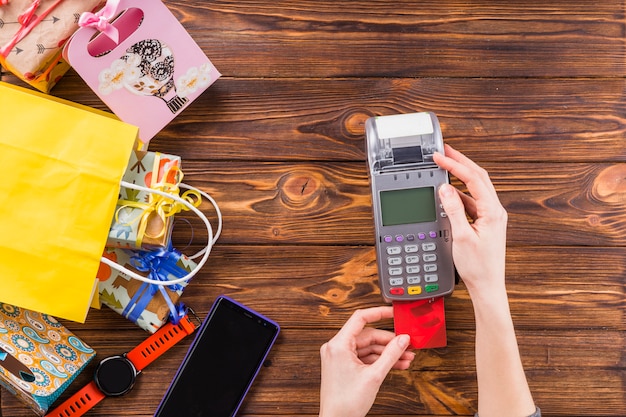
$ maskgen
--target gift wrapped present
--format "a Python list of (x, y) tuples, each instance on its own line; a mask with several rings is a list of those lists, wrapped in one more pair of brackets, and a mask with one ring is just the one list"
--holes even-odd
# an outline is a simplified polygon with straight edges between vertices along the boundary
[(49, 92), (59, 79), (70, 67), (68, 63), (62, 59), (62, 48), (70, 36), (79, 28), (77, 18), (81, 13), (95, 11), (101, 7), (103, 0), (12, 0), (8, 2), (0, 2), (0, 63), (8, 70), (32, 86), (44, 92)]
[(221, 76), (219, 72), (162, 0), (109, 0), (101, 10), (94, 14), (82, 14), (78, 29), (64, 48), (64, 56), (76, 72), (100, 98), (121, 120), (139, 127), (139, 137), (145, 144), (187, 107)]
[(39, 415), (44, 415), (50, 406), (63, 392), (75, 378), (95, 356), (95, 351), (77, 337), (51, 316), (34, 312), (7, 304), (0, 304), (0, 385), (31, 407)]
[[(147, 249), (157, 247), (166, 248), (170, 241), (173, 224), (173, 215), (183, 207), (176, 209), (172, 201), (152, 193), (130, 189), (122, 187), (107, 241), (107, 247), (130, 248), (140, 248)], [(180, 169), (181, 165), (181, 158), (177, 156), (147, 151), (136, 150), (131, 155), (127, 169), (123, 177), (123, 181), (170, 193), (175, 195), (179, 194), (178, 184), (182, 176)]]
[[(187, 283), (186, 281), (170, 286), (165, 286), (147, 283), (129, 277), (125, 274), (109, 267), (103, 262), (98, 272), (100, 302), (109, 307), (147, 331), (153, 333), (169, 319), (175, 322), (184, 315), (184, 309), (179, 300)], [(135, 251), (117, 248), (106, 248), (103, 256), (133, 271), (147, 273), (148, 278), (164, 282), (170, 281), (184, 277), (196, 268), (197, 264), (184, 255), (171, 248), (165, 249), (158, 249), (150, 251)]]

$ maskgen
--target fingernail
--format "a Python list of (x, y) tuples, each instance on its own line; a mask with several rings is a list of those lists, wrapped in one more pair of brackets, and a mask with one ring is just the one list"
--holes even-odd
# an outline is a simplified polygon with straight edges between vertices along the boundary
[(454, 190), (452, 186), (448, 184), (442, 184), (440, 187), (440, 194), (444, 197), (449, 197), (453, 195)]
[(410, 342), (410, 336), (407, 334), (403, 334), (398, 337), (398, 342), (399, 346), (403, 349), (406, 349), (408, 346)]

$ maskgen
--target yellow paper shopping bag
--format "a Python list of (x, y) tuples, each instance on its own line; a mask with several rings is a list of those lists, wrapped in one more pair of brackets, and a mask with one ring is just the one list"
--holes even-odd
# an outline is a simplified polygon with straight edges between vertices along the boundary
[(107, 113), (0, 82), (0, 163), (5, 173), (0, 188), (0, 301), (43, 313), (80, 322), (85, 320), (96, 283), (95, 279), (118, 197), (120, 182), (136, 140), (139, 129), (118, 120)]

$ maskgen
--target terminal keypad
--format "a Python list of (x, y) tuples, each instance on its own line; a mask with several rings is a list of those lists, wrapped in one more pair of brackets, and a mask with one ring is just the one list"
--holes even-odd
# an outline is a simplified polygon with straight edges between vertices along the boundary
[(382, 237), (383, 251), (386, 256), (386, 273), (384, 279), (388, 280), (388, 287), (389, 295), (402, 296), (407, 295), (411, 296), (424, 295), (435, 292), (439, 290), (438, 261), (436, 250), (438, 233), (433, 231), (424, 233), (391, 236), (387, 235)]

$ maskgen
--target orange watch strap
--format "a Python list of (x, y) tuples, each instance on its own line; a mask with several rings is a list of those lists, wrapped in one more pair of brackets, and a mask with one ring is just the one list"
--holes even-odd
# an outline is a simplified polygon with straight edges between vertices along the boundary
[[(196, 327), (190, 320), (187, 314), (175, 325), (170, 322), (165, 325), (139, 345), (126, 354), (126, 358), (132, 363), (138, 373), (140, 371), (165, 352), (185, 337), (195, 331)], [(83, 415), (94, 406), (107, 396), (97, 387), (96, 381), (92, 381), (77, 392), (60, 405), (45, 415), (45, 417), (78, 417)]]
[(170, 322), (165, 325), (152, 335), (136, 347), (126, 354), (126, 358), (130, 360), (135, 367), (137, 371), (141, 371), (153, 361), (185, 337), (194, 332), (196, 327), (190, 320), (187, 314), (176, 325)]
[(102, 400), (106, 396), (98, 388), (94, 380), (90, 382), (60, 405), (53, 410), (47, 413), (45, 417), (78, 417), (83, 415), (94, 406)]

